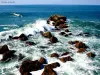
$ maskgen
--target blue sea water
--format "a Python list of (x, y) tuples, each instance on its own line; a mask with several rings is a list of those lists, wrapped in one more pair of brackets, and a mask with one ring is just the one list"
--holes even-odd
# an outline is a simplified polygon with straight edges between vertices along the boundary
[[(94, 59), (91, 59), (91, 60), (87, 58), (86, 57), (83, 53), (82, 56), (76, 53), (73, 57), (74, 58), (78, 61), (74, 63), (66, 63), (66, 65), (62, 65), (62, 70), (60, 69), (57, 70), (58, 74), (59, 75), (100, 75), (100, 54), (100, 33), (100, 6), (98, 5), (5, 5), (1, 5), (0, 8), (0, 31), (1, 33), (4, 32), (4, 34), (8, 34), (4, 31), (8, 31), (8, 32), (15, 29), (18, 29), (18, 33), (20, 28), (23, 30), (27, 29), (27, 27), (35, 24), (38, 24), (43, 23), (39, 21), (46, 20), (52, 15), (57, 14), (62, 15), (67, 17), (67, 21), (69, 26), (69, 28), (74, 35), (71, 37), (65, 38), (58, 36), (60, 35), (55, 35), (58, 33), (54, 33), (55, 36), (59, 37), (59, 40), (63, 41), (62, 42), (66, 41), (75, 40), (79, 40), (84, 42), (90, 47), (89, 51), (95, 52), (97, 55), (98, 56)], [(23, 44), (17, 44), (21, 42), (19, 41), (14, 42), (12, 41), (5, 41), (0, 43), (0, 45), (5, 44), (9, 45), (10, 48), (14, 49), (18, 49), (18, 53), (19, 53), (21, 49), (21, 53), (23, 54), (28, 58), (36, 59), (40, 57), (41, 56), (45, 57), (46, 55), (47, 57), (50, 53), (55, 52), (63, 52), (63, 49), (64, 51), (66, 47), (65, 46), (64, 44), (60, 46), (61, 45), (57, 44), (58, 46), (54, 48), (55, 47), (49, 46), (51, 47), (47, 50), (45, 50), (47, 54), (43, 56), (40, 52), (40, 50), (35, 46), (33, 51), (28, 47), (27, 49), (26, 46)], [(0, 63), (0, 67), (2, 67), (2, 69), (0, 69), (0, 75), (11, 75), (8, 73), (12, 73), (15, 72), (14, 75), (20, 75), (15, 73), (18, 71), (15, 66), (20, 64), (20, 63), (16, 61), (16, 62), (13, 61), (6, 64)], [(44, 40), (39, 37), (35, 36), (39, 39), (34, 38), (33, 41), (38, 42), (40, 42), (39, 46), (41, 45), (45, 45), (44, 42), (45, 44)], [(75, 36), (79, 34), (80, 33), (89, 33), (89, 37), (81, 36)], [(56, 61), (58, 60), (49, 59), (48, 57), (49, 62)], [(2, 35), (1, 37), (0, 35), (0, 39), (5, 36), (6, 35)], [(27, 56), (27, 54), (31, 54), (28, 57)], [(31, 55), (34, 55), (34, 57), (31, 57)], [(55, 50), (56, 51), (52, 51), (51, 49)], [(30, 53), (31, 50), (33, 53)], [(35, 52), (37, 53), (35, 55), (34, 51)], [(25, 52), (23, 51), (24, 49), (25, 51)], [(35, 22), (40, 22), (38, 23)], [(23, 28), (26, 27), (25, 29)], [(61, 47), (63, 47), (64, 45), (64, 48)], [(23, 48), (24, 46), (25, 48)], [(39, 51), (37, 51), (38, 49)], [(67, 69), (67, 73), (66, 71)], [(59, 50), (60, 49), (62, 50)], [(14, 62), (14, 65), (13, 63)], [(14, 71), (11, 71), (12, 70)]]
[[(17, 27), (21, 27), (27, 24), (35, 22), (38, 19), (48, 19), (48, 17), (54, 14), (58, 14), (66, 16), (67, 18), (75, 21), (75, 24), (79, 25), (77, 26), (82, 26), (79, 24), (83, 23), (82, 25), (83, 27), (90, 26), (99, 30), (100, 26), (100, 6), (92, 5), (22, 5), (24, 6), (20, 5), (12, 5), (6, 6), (2, 5), (4, 6), (0, 6), (0, 28), (1, 26), (0, 31), (2, 31), (6, 29), (5, 27), (4, 29), (5, 25), (8, 25), (10, 29), (11, 28), (16, 28), (16, 26), (15, 27), (12, 25), (18, 25)], [(16, 13), (22, 15), (22, 18), (20, 15), (19, 17), (13, 14)], [(11, 27), (9, 26), (10, 24), (11, 26)], [(86, 22), (81, 22), (84, 21)], [(97, 32), (99, 33), (98, 30)]]

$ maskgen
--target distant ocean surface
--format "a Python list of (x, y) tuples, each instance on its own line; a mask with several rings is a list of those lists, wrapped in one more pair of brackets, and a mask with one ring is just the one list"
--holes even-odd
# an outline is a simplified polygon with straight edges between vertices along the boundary
[[(46, 54), (41, 53), (41, 49), (38, 49), (38, 46), (45, 45), (44, 39), (36, 35), (37, 36), (30, 40), (32, 40), (39, 43), (37, 46), (31, 47), (27, 47), (19, 41), (13, 42), (15, 41), (6, 41), (8, 35), (14, 35), (22, 32), (29, 28), (32, 28), (33, 25), (41, 25), (42, 22), (44, 25), (44, 21), (45, 21), (52, 15), (57, 14), (62, 15), (67, 17), (67, 22), (69, 26), (69, 28), (73, 34), (71, 37), (65, 38), (64, 38), (60, 36), (55, 32), (53, 32), (54, 35), (58, 37), (60, 41), (65, 42), (65, 41), (67, 42), (73, 40), (79, 40), (84, 42), (91, 48), (88, 50), (94, 52), (97, 56), (96, 55), (95, 59), (88, 59), (84, 53), (81, 55), (76, 53), (72, 53), (74, 54), (73, 57), (74, 58), (76, 59), (75, 63), (69, 62), (65, 64), (62, 64), (62, 66), (56, 70), (58, 74), (59, 75), (100, 75), (100, 6), (98, 5), (0, 5), (0, 40), (4, 39), (3, 43), (1, 40), (0, 45), (7, 44), (11, 49), (16, 50), (17, 48), (18, 52), (16, 53), (21, 53), (27, 57), (25, 58), (37, 59), (42, 56), (47, 58), (50, 62), (57, 61), (59, 60), (55, 59), (50, 59), (49, 57), (50, 53), (57, 52), (62, 52), (66, 50), (66, 43), (60, 44), (58, 43), (56, 47), (50, 46), (50, 48), (44, 50)], [(16, 60), (8, 63), (7, 64), (5, 63), (0, 62), (0, 75), (20, 75), (18, 69), (16, 68), (16, 64), (18, 66), (22, 61), (19, 62)], [(89, 37), (81, 36), (75, 36), (81, 33), (89, 33)], [(32, 50), (33, 47), (34, 51), (32, 51)], [(34, 74), (32, 75), (36, 75), (38, 74)], [(69, 46), (68, 44), (67, 46)], [(40, 75), (39, 73), (38, 75)], [(36, 39), (37, 38), (39, 39)], [(41, 74), (41, 71), (40, 72)]]

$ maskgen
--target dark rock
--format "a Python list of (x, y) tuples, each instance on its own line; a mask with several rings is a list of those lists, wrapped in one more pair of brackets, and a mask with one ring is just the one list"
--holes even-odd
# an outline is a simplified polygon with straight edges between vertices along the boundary
[(35, 43), (33, 42), (28, 41), (27, 43), (26, 41), (26, 44), (31, 45), (35, 45)]
[(19, 37), (19, 38), (21, 41), (25, 41), (29, 39), (28, 38), (25, 34), (21, 34)]
[(72, 45), (76, 43), (72, 41), (71, 41), (67, 42)]
[(86, 49), (85, 48), (81, 48), (76, 52), (81, 53), (82, 53), (86, 51)]
[(57, 43), (58, 41), (59, 40), (55, 37), (53, 35), (50, 39), (50, 42), (53, 43)]
[(45, 67), (52, 68), (52, 69), (55, 68), (60, 67), (60, 64), (57, 62), (53, 63), (52, 63), (45, 66)]
[(60, 24), (59, 27), (59, 28), (63, 29), (61, 28), (65, 28), (69, 27), (65, 24)]
[(66, 22), (58, 20), (57, 20), (54, 25), (55, 26), (59, 26), (60, 24), (64, 24)]
[(52, 36), (51, 32), (44, 32), (46, 33), (41, 32), (42, 35), (47, 38), (51, 38)]
[(15, 37), (11, 38), (15, 40), (19, 39), (19, 37), (17, 36)]
[(75, 43), (75, 47), (80, 49), (81, 48), (87, 48), (86, 44), (82, 42), (77, 42), (79, 43)]
[(89, 37), (91, 34), (87, 32), (83, 33), (79, 33), (77, 36), (84, 36)]
[(32, 71), (36, 71), (41, 69), (42, 65), (41, 62), (40, 64), (38, 60), (33, 61), (29, 60), (24, 60), (26, 61), (23, 61), (21, 66), (20, 67), (20, 72), (22, 75), (26, 72), (28, 72), (28, 73)]
[(94, 53), (90, 52), (88, 53), (87, 54), (88, 57), (93, 57), (93, 59), (96, 55)]
[(25, 56), (21, 54), (19, 54), (18, 61), (22, 60)]
[(13, 49), (12, 51), (8, 51), (3, 54), (3, 58), (2, 61), (5, 61), (15, 56), (14, 54), (15, 52)]
[(65, 35), (67, 33), (63, 32), (58, 33), (61, 35)]
[(71, 52), (66, 52), (62, 54), (60, 55), (62, 56), (67, 55)]
[(47, 64), (47, 60), (45, 58), (41, 57), (39, 60), (40, 63), (43, 64)]
[(39, 48), (46, 49), (44, 48), (48, 48), (48, 46), (39, 46)]
[(67, 37), (70, 35), (66, 34), (63, 36)]
[(8, 46), (6, 45), (2, 45), (4, 46), (0, 46), (0, 54), (2, 54), (8, 51), (9, 51)]
[(55, 71), (51, 68), (49, 67), (45, 67), (43, 72), (42, 75), (57, 75)]
[(11, 36), (9, 36), (10, 41), (13, 37)]
[(70, 32), (69, 29), (66, 29), (65, 32)]
[(33, 75), (31, 73), (27, 72), (24, 73), (24, 74), (21, 75)]
[(73, 57), (72, 59), (70, 56), (66, 57), (59, 58), (60, 60), (60, 61), (64, 62), (69, 61), (73, 61)]
[(56, 53), (52, 53), (50, 56), (50, 57), (54, 57), (58, 58), (60, 56)]
[(70, 35), (72, 35), (72, 33), (67, 34)]
[(76, 44), (80, 42), (76, 40), (77, 41), (70, 41), (67, 43), (74, 45), (72, 44)]

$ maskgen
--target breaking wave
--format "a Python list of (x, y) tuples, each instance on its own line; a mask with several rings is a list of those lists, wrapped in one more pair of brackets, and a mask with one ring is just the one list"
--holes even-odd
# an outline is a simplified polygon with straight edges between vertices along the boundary
[[(32, 24), (33, 23), (28, 24), (23, 27), (20, 28), (7, 31), (0, 32), (0, 45), (2, 45), (7, 44), (11, 50), (15, 50), (17, 51), (16, 54), (17, 55), (21, 54), (25, 56), (25, 58), (19, 62), (17, 58), (6, 63), (4, 63), (0, 62), (0, 66), (1, 70), (0, 71), (0, 75), (20, 75), (18, 66), (20, 66), (23, 60), (28, 59), (37, 60), (41, 57), (43, 57), (47, 59), (48, 63), (59, 62), (61, 66), (55, 69), (54, 69), (58, 74), (59, 75), (99, 75), (100, 73), (100, 62), (99, 64), (100, 58), (100, 53), (98, 45), (100, 45), (100, 40), (94, 36), (89, 37), (79, 36), (72, 35), (68, 37), (66, 37), (59, 35), (59, 31), (57, 31), (53, 32), (54, 28), (53, 26), (49, 26), (46, 22), (46, 20), (42, 20), (40, 19), (36, 21), (36, 22)], [(81, 54), (76, 52), (74, 52), (76, 51), (69, 48), (72, 47), (74, 48), (75, 47), (70, 45), (66, 42), (70, 41), (74, 41), (72, 40), (78, 40), (86, 43), (90, 48), (87, 50), (90, 51), (95, 52), (97, 56), (93, 59), (88, 58), (86, 54), (87, 52)], [(19, 40), (8, 40), (9, 35), (11, 35), (13, 36), (22, 34), (23, 33), (27, 35), (31, 34), (33, 35), (29, 40), (34, 42), (37, 44), (33, 46), (29, 46), (27, 45), (23, 42)], [(71, 61), (64, 63), (55, 58), (50, 58), (50, 54), (55, 52), (59, 54), (63, 53), (63, 52), (67, 51), (72, 52), (70, 56), (75, 59), (75, 61)], [(52, 31), (52, 34), (57, 37), (60, 42), (56, 43), (52, 45), (48, 44), (48, 39), (46, 39), (39, 34), (37, 34), (41, 31)], [(38, 71), (32, 72), (31, 71), (32, 75), (41, 75), (41, 74), (43, 71), (43, 69)], [(73, 21), (69, 20), (70, 21), (69, 26), (70, 26), (69, 29), (71, 29), (73, 35), (76, 30), (75, 31), (74, 27), (71, 27), (71, 23)], [(77, 33), (84, 32), (81, 30), (77, 30)], [(41, 48), (41, 46), (43, 46), (46, 48)], [(81, 32), (78, 32), (79, 31)], [(95, 47), (96, 46), (98, 47)]]

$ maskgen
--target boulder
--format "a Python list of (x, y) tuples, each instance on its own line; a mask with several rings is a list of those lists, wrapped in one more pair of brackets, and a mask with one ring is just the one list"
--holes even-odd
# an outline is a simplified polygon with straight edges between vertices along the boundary
[(55, 68), (60, 67), (60, 64), (57, 62), (53, 63), (52, 63), (45, 66), (45, 67), (52, 68), (52, 69)]
[(93, 59), (96, 55), (94, 53), (90, 52), (88, 53), (87, 54), (88, 57), (93, 57)]
[(62, 56), (67, 55), (71, 52), (66, 52), (62, 54), (60, 55)]
[(43, 73), (41, 74), (44, 75), (57, 75), (55, 71), (51, 68), (46, 66), (44, 69)]
[(28, 73), (32, 71), (36, 71), (41, 69), (42, 65), (38, 60), (33, 61), (29, 60), (24, 60), (26, 61), (23, 61), (21, 66), (20, 67), (20, 72), (22, 75), (26, 72), (28, 72)]
[(58, 33), (61, 35), (65, 35), (67, 33), (63, 32)]
[(24, 74), (21, 75), (33, 75), (31, 73), (27, 72), (24, 73)]
[(70, 35), (66, 34), (63, 36), (67, 37)]
[(40, 63), (43, 64), (47, 64), (47, 60), (45, 58), (41, 57), (39, 60)]
[(35, 43), (33, 42), (27, 41), (26, 44), (31, 45), (35, 45)]
[(81, 53), (82, 53), (86, 51), (86, 49), (85, 48), (81, 48), (76, 52)]
[(60, 56), (56, 53), (52, 53), (50, 56), (50, 57), (54, 57), (58, 58)]
[(52, 36), (51, 32), (44, 32), (46, 33), (40, 32), (43, 36), (47, 38), (51, 38)]
[(57, 20), (54, 24), (54, 26), (59, 26), (61, 24), (65, 24), (65, 21)]
[(57, 43), (58, 41), (59, 40), (55, 37), (53, 35), (50, 39), (50, 42), (53, 43)]
[(73, 57), (72, 59), (71, 56), (66, 57), (59, 58), (60, 60), (60, 61), (64, 62), (69, 61), (73, 61)]
[(76, 43), (72, 41), (71, 41), (67, 42), (72, 45)]
[(18, 61), (22, 60), (25, 56), (21, 54), (19, 54), (18, 59)]
[(17, 36), (15, 37), (11, 38), (15, 40), (19, 39), (19, 37)]
[(25, 41), (29, 39), (28, 38), (25, 34), (21, 34), (19, 37), (19, 38), (21, 41)]
[(2, 54), (8, 51), (9, 51), (8, 46), (6, 45), (2, 45), (4, 46), (0, 46), (0, 54)]
[(70, 35), (72, 35), (72, 33), (67, 34)]
[(65, 24), (60, 24), (59, 27), (60, 29), (65, 28), (69, 27)]
[(60, 20), (61, 20), (61, 19), (65, 21), (66, 21), (66, 17), (59, 15), (52, 15), (49, 19), (49, 20), (57, 22), (55, 21)]
[(65, 32), (70, 32), (69, 29), (65, 29)]
[(61, 15), (54, 15), (49, 18), (52, 22), (53, 21), (56, 22), (60, 16)]
[(16, 55), (14, 55), (15, 51), (13, 49), (12, 51), (8, 51), (3, 54), (3, 58), (2, 61), (4, 61), (8, 60)]
[(79, 43), (79, 41), (75, 40), (77, 41), (69, 41), (68, 43), (73, 45), (74, 44)]
[(82, 42), (77, 42), (79, 43), (75, 43), (75, 47), (80, 49), (81, 48), (87, 48), (86, 44)]

